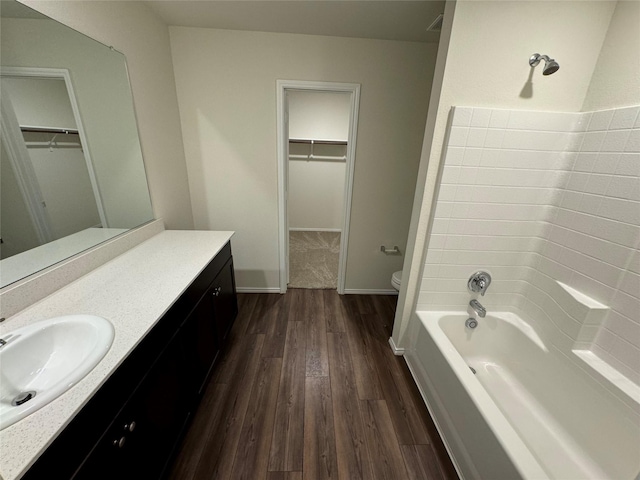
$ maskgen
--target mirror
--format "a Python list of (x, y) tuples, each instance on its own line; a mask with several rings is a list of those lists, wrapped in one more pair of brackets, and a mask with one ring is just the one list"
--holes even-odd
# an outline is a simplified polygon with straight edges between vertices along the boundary
[(5, 286), (151, 220), (153, 216), (124, 55), (13, 0), (1, 0), (0, 5), (0, 112), (0, 288)]

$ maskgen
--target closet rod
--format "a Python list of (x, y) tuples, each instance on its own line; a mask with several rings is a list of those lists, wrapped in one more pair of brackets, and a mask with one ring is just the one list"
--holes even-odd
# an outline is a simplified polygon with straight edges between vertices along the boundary
[(347, 141), (320, 140), (300, 139), (296, 139), (290, 138), (289, 143), (305, 144), (309, 144), (330, 145), (347, 145)]
[(77, 134), (79, 133), (77, 129), (59, 128), (42, 127), (30, 126), (20, 126), (20, 130), (23, 132), (34, 133), (43, 133), (66, 134)]
[(346, 161), (346, 156), (329, 156), (307, 155), (299, 155), (289, 154), (289, 160), (304, 160), (311, 161), (315, 160), (320, 161), (329, 161), (342, 162)]

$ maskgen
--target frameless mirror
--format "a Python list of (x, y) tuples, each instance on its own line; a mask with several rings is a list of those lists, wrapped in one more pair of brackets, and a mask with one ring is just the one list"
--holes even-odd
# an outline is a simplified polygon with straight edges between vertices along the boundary
[(0, 5), (1, 29), (0, 80), (0, 288), (153, 219), (153, 215), (135, 117), (124, 55), (13, 0), (1, 0)]

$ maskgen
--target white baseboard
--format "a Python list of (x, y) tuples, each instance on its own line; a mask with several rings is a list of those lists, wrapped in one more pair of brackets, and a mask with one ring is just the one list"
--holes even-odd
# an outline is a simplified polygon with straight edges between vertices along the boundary
[(345, 289), (343, 294), (352, 294), (373, 295), (398, 295), (398, 291), (394, 289)]
[(394, 337), (389, 337), (388, 341), (395, 356), (403, 356), (405, 352), (405, 348), (403, 348), (397, 347), (393, 338)]
[(330, 232), (336, 232), (340, 233), (342, 230), (338, 228), (339, 229), (327, 228), (289, 228), (289, 231), (309, 231)]
[(254, 287), (236, 287), (237, 294), (238, 293), (280, 293), (280, 288), (278, 287), (252, 288)]

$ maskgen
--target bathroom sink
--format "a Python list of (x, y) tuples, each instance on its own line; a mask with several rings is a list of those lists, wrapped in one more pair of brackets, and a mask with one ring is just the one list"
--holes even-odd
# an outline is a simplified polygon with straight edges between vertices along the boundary
[(114, 337), (113, 325), (106, 319), (90, 315), (69, 315), (40, 321), (2, 335), (0, 345), (0, 430), (18, 421), (44, 406), (75, 385), (93, 369), (109, 350)]

